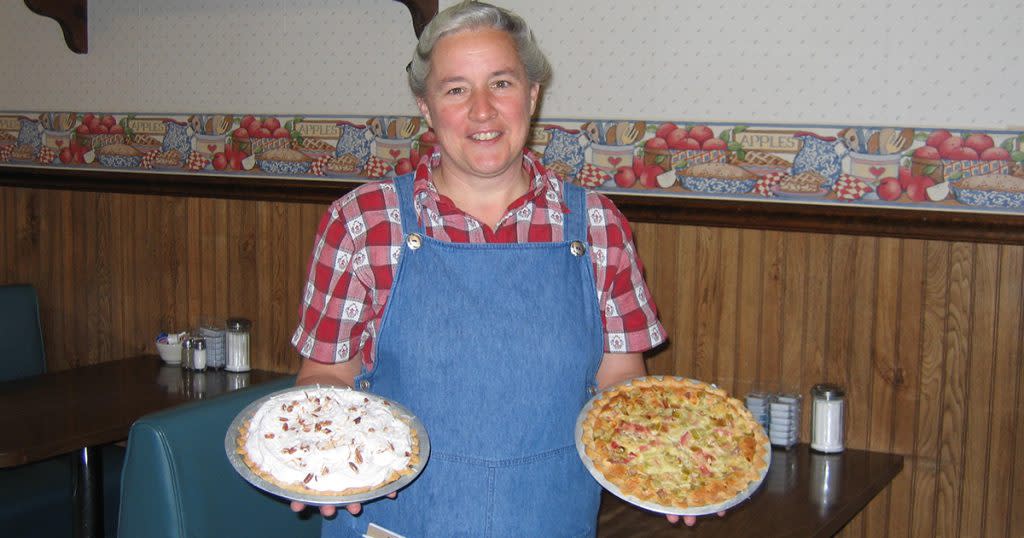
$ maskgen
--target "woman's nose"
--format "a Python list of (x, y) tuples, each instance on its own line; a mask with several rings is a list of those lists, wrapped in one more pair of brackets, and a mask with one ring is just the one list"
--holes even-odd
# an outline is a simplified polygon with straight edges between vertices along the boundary
[(492, 102), (492, 96), (488, 90), (473, 92), (471, 97), (470, 118), (479, 121), (485, 121), (492, 118), (496, 115), (496, 109)]

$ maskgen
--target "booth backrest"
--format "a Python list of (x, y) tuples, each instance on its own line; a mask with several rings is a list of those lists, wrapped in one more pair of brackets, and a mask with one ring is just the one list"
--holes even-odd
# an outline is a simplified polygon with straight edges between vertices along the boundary
[(141, 418), (131, 427), (122, 479), (122, 491), (118, 532), (121, 538), (264, 536), (287, 537), (320, 536), (320, 515), (308, 510), (301, 515), (291, 512), (286, 501), (265, 493), (249, 484), (234, 470), (225, 452), (224, 438), (231, 421), (246, 405), (268, 393), (291, 386), (295, 378), (287, 377), (275, 381), (231, 392), (206, 400), (187, 404)]
[(46, 369), (37, 295), (34, 288), (27, 284), (0, 285), (0, 381), (14, 380), (44, 373)]

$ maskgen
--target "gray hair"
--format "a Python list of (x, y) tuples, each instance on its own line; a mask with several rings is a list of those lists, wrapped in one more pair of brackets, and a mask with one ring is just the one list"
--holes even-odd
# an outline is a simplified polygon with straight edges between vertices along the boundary
[(431, 56), (436, 43), (444, 36), (463, 31), (484, 28), (494, 28), (508, 33), (515, 43), (518, 55), (525, 68), (528, 80), (532, 83), (545, 84), (551, 77), (551, 66), (538, 45), (530, 29), (522, 18), (508, 10), (485, 3), (466, 0), (446, 9), (433, 18), (423, 31), (407, 71), (408, 83), (414, 96), (422, 98), (426, 93), (426, 80), (431, 68)]

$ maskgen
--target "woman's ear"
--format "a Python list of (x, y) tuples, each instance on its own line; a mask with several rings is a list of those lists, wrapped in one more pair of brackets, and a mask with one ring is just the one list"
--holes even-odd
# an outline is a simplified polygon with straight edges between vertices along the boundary
[(540, 90), (540, 83), (532, 83), (530, 90), (530, 116), (533, 116), (536, 111)]
[(416, 98), (416, 103), (419, 109), (421, 114), (427, 123), (428, 127), (432, 128), (432, 123), (430, 115), (429, 108), (427, 104), (423, 98)]

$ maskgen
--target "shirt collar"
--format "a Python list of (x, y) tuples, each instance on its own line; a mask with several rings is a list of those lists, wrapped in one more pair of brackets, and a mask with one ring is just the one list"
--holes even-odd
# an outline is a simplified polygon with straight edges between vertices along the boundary
[[(523, 149), (523, 166), (533, 178), (531, 190), (510, 205), (509, 211), (513, 211), (527, 204), (533, 203), (538, 209), (556, 210), (568, 215), (569, 209), (565, 203), (562, 182), (542, 164), (539, 158), (528, 148)], [(413, 186), (413, 193), (417, 214), (429, 200), (436, 210), (440, 195), (433, 180), (433, 169), (441, 165), (440, 147), (436, 145), (432, 154), (421, 159), (416, 169)]]

